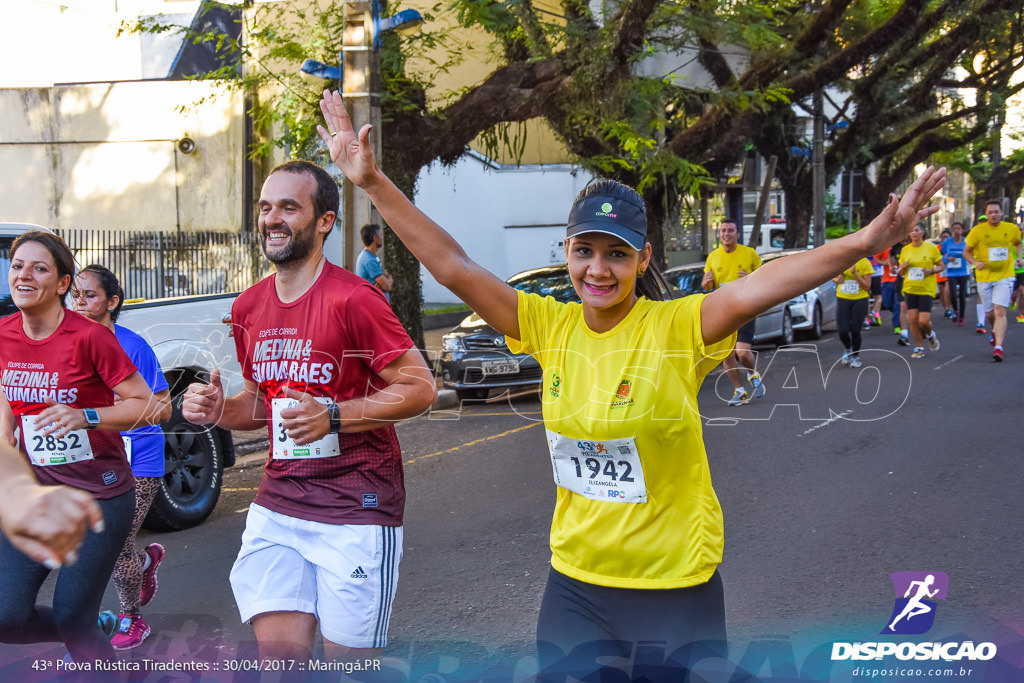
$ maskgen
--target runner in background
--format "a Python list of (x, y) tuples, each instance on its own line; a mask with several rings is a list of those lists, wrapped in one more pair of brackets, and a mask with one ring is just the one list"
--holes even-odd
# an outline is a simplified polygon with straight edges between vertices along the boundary
[(1015, 282), (1014, 267), (1015, 248), (1021, 244), (1021, 230), (1016, 224), (1002, 220), (1002, 204), (998, 201), (989, 201), (986, 205), (986, 221), (975, 226), (966, 239), (965, 257), (974, 267), (980, 301), (985, 308), (986, 321), (993, 327), (989, 342), (993, 347), (992, 356), (994, 362), (1001, 362), (1004, 357), (1003, 345), (1007, 327), (1007, 312), (1012, 296)]
[(1016, 249), (1015, 274), (1014, 305), (1016, 312), (1016, 323), (1024, 323), (1024, 245), (1018, 245)]
[(936, 290), (936, 280), (935, 275), (943, 270), (942, 255), (934, 244), (924, 241), (925, 230), (923, 225), (918, 224), (910, 231), (911, 243), (903, 248), (899, 257), (900, 273), (903, 277), (903, 292), (912, 334), (915, 344), (911, 358), (921, 358), (925, 356), (923, 345), (927, 339), (931, 351), (939, 351), (940, 345), (931, 323), (931, 308)]
[[(944, 270), (936, 274), (936, 279), (939, 297), (944, 313), (944, 318), (953, 318), (953, 311), (950, 300), (950, 292), (947, 280), (947, 274)], [(947, 239), (951, 238), (952, 234), (949, 229), (943, 229), (939, 236), (940, 254), (941, 252), (941, 244)]]
[(963, 256), (963, 252), (966, 245), (964, 238), (964, 225), (958, 221), (951, 224), (952, 236), (944, 240), (939, 248), (943, 255), (950, 292), (950, 301), (953, 312), (953, 318), (959, 326), (964, 327), (966, 314), (966, 300), (969, 278), (969, 264)]
[(860, 368), (862, 364), (859, 354), (862, 342), (860, 321), (864, 320), (866, 314), (873, 267), (868, 259), (863, 258), (833, 279), (837, 286), (836, 317), (838, 335), (845, 351), (840, 363), (855, 368)]
[(885, 269), (885, 265), (878, 260), (875, 254), (868, 258), (873, 268), (870, 284), (870, 305), (867, 320), (867, 326), (881, 326), (881, 312), (883, 304), (882, 289), (882, 282)]
[[(720, 246), (711, 252), (706, 260), (702, 286), (705, 290), (721, 288), (749, 275), (762, 265), (762, 260), (753, 248), (738, 243), (739, 233), (737, 223), (727, 218), (721, 222), (719, 229)], [(765, 393), (765, 387), (756, 369), (756, 359), (752, 349), (756, 328), (756, 320), (750, 320), (738, 330), (734, 353), (723, 360), (723, 366), (734, 388), (734, 393), (727, 404), (731, 406), (745, 405), (752, 398), (762, 398)], [(744, 385), (744, 373), (753, 390), (749, 394)]]
[[(113, 576), (120, 603), (116, 629), (111, 642), (115, 650), (137, 648), (150, 633), (150, 628), (140, 613), (140, 608), (151, 601), (157, 589), (157, 570), (164, 557), (164, 547), (158, 543), (151, 543), (141, 550), (135, 548), (136, 537), (145, 519), (165, 473), (165, 441), (162, 429), (155, 425), (146, 425), (121, 433), (136, 483), (135, 513), (131, 529), (116, 563)], [(137, 368), (156, 398), (164, 407), (160, 414), (161, 423), (171, 417), (169, 388), (153, 350), (141, 336), (123, 326), (115, 325), (125, 298), (123, 290), (116, 276), (103, 265), (92, 264), (80, 271), (76, 279), (78, 292), (74, 298), (75, 310), (114, 333), (118, 342)]]

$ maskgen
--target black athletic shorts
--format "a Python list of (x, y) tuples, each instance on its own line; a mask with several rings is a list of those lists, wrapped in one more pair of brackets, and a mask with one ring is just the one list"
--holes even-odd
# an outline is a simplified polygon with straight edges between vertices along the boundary
[(934, 297), (926, 295), (910, 294), (909, 293), (904, 295), (908, 310), (917, 310), (920, 312), (925, 312), (930, 313)]
[(871, 277), (869, 294), (872, 296), (881, 296), (882, 275), (874, 275)]
[[(641, 680), (675, 683), (688, 680), (685, 671), (704, 658), (727, 656), (723, 582), (717, 570), (707, 582), (692, 587), (672, 589), (644, 589), (614, 588), (582, 582), (550, 569), (538, 617), (537, 636), (540, 671), (539, 682), (567, 681), (567, 675), (582, 681), (598, 681), (595, 671), (602, 670), (602, 681)], [(618, 668), (621, 674), (613, 675), (606, 667)]]
[(756, 323), (756, 319), (747, 323), (740, 328), (737, 333), (737, 342), (749, 344), (753, 344), (755, 333)]

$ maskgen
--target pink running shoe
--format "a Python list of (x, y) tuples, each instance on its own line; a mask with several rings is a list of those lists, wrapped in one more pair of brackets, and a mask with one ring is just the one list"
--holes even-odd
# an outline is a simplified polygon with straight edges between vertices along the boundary
[(125, 650), (134, 648), (140, 645), (150, 633), (150, 629), (141, 615), (128, 615), (120, 614), (117, 631), (111, 640), (112, 647), (116, 650)]
[(140, 597), (140, 605), (145, 606), (152, 600), (156, 593), (158, 587), (157, 578), (157, 571), (165, 555), (164, 547), (157, 543), (153, 543), (146, 546), (144, 552), (150, 557), (150, 566), (143, 573)]

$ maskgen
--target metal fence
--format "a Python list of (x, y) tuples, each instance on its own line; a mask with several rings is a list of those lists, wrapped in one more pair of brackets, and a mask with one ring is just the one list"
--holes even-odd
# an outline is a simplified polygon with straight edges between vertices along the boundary
[(79, 268), (95, 263), (106, 266), (119, 277), (128, 299), (150, 299), (191, 295), (216, 294), (243, 290), (270, 272), (270, 265), (263, 256), (257, 235), (251, 233), (194, 232), (178, 233), (142, 231), (111, 231), (88, 229), (56, 230), (74, 252)]

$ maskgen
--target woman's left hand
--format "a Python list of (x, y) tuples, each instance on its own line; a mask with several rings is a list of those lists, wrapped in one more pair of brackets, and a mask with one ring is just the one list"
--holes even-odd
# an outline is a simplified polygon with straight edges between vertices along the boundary
[(36, 429), (40, 429), (43, 436), (62, 436), (73, 431), (87, 427), (87, 424), (83, 410), (58, 403), (50, 398), (46, 398), (48, 407), (36, 415), (34, 424)]

